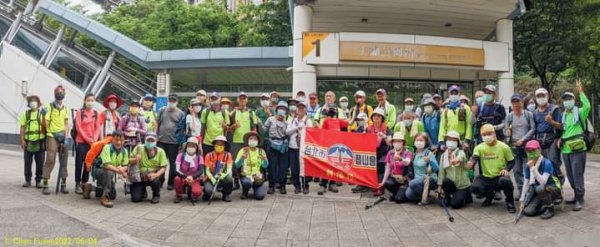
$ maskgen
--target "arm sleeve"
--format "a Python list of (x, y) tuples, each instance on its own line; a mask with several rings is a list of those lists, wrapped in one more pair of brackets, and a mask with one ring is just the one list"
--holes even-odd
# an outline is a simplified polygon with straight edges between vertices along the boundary
[(506, 114), (505, 107), (503, 105), (499, 104), (499, 106), (496, 111), (498, 111), (502, 119), (501, 123), (495, 126), (494, 126), (496, 131), (498, 131), (504, 129), (505, 124)]
[(519, 200), (520, 202), (524, 202), (525, 197), (528, 192), (530, 186), (529, 185), (529, 179), (525, 178), (523, 182), (523, 186), (521, 192), (520, 198)]
[(294, 134), (297, 130), (298, 129), (297, 126), (293, 126), (293, 119), (291, 119), (287, 125), (286, 130), (286, 135), (290, 136)]
[(175, 175), (181, 178), (185, 179), (187, 177), (181, 171), (181, 167), (182, 153), (181, 153), (177, 155), (175, 163), (176, 166)]
[(511, 171), (515, 164), (514, 155), (513, 157), (512, 151), (507, 145), (505, 149), (504, 148), (504, 153), (505, 159), (507, 162), (506, 170), (509, 171)]
[(396, 108), (392, 105), (390, 103), (389, 108), (390, 109), (387, 115), (387, 126), (394, 126), (394, 125), (396, 122)]
[[(579, 94), (580, 102), (581, 100), (582, 107), (579, 114), (580, 114), (580, 120), (587, 120), (590, 112), (591, 110), (591, 106), (590, 102), (586, 96), (583, 92)], [(584, 123), (587, 124), (587, 123), (588, 122)]]
[(432, 172), (436, 172), (439, 171), (439, 166), (438, 162), (435, 157), (435, 156), (431, 151), (429, 154), (431, 169), (432, 167)]
[(244, 148), (243, 148), (239, 150), (236, 156), (235, 165), (235, 167), (239, 169), (240, 168), (242, 167), (245, 161), (246, 160), (242, 159), (242, 155), (244, 151)]
[[(446, 131), (447, 126), (444, 124), (446, 121), (446, 115), (445, 113), (446, 109), (443, 109), (440, 113), (439, 129), (438, 140), (441, 141), (445, 139)], [(468, 112), (467, 113), (468, 115)], [(468, 132), (468, 129), (467, 130)]]
[[(262, 164), (261, 165), (263, 169), (266, 169), (269, 165), (268, 158), (267, 160), (263, 160)], [(261, 149), (261, 155), (266, 155), (265, 151)]]
[(226, 173), (223, 175), (228, 176), (232, 174), (233, 165), (233, 161), (231, 153), (230, 155), (228, 155), (226, 162), (226, 168), (227, 166)]

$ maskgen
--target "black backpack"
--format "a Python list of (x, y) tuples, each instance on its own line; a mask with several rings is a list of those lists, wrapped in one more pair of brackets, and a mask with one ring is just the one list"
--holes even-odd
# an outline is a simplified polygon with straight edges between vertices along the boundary
[[(591, 123), (589, 119), (587, 119), (587, 123), (585, 125), (582, 120), (583, 119), (579, 119), (579, 122), (582, 128), (583, 132), (582, 136), (586, 144), (586, 147), (588, 151), (592, 149), (594, 146), (597, 138), (597, 134), (596, 134)], [(588, 128), (591, 124), (593, 128)]]

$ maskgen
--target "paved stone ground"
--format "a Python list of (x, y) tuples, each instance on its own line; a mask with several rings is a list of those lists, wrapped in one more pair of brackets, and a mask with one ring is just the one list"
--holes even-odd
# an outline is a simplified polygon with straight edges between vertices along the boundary
[[(76, 194), (43, 196), (37, 188), (20, 188), (22, 181), (22, 159), (19, 152), (0, 150), (0, 233), (2, 246), (12, 246), (14, 239), (29, 240), (34, 238), (45, 239), (68, 237), (73, 241), (93, 239), (100, 246), (326, 246), (545, 246), (600, 246), (600, 186), (597, 181), (600, 174), (600, 156), (589, 156), (586, 185), (587, 189), (586, 205), (583, 211), (573, 213), (568, 205), (551, 220), (545, 221), (538, 218), (525, 218), (517, 225), (513, 224), (514, 216), (505, 212), (504, 203), (497, 202), (490, 208), (481, 208), (478, 201), (464, 209), (451, 211), (456, 221), (449, 224), (441, 207), (434, 205), (423, 207), (412, 204), (397, 205), (386, 201), (368, 211), (363, 207), (374, 199), (369, 194), (357, 195), (349, 192), (350, 186), (344, 185), (340, 194), (318, 197), (313, 183), (311, 195), (268, 195), (264, 201), (239, 200), (239, 191), (234, 192), (231, 204), (218, 200), (210, 205), (201, 202), (193, 206), (188, 202), (173, 205), (174, 192), (163, 190), (161, 203), (152, 206), (149, 202), (135, 204), (122, 194), (122, 185), (118, 186), (118, 196), (112, 209), (103, 208), (97, 199), (87, 200)], [(566, 197), (572, 197), (572, 191), (567, 184)], [(69, 189), (73, 192), (73, 179), (69, 178)], [(70, 162), (70, 173), (74, 163)]]

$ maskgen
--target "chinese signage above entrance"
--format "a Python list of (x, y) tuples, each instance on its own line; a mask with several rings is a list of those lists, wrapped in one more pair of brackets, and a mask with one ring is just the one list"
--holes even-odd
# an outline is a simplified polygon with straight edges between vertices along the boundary
[(411, 63), (434, 64), (449, 65), (472, 66), (483, 67), (485, 62), (484, 49), (465, 48), (461, 47), (412, 44), (367, 42), (340, 41), (339, 56), (339, 61), (360, 62), (380, 62), (403, 63)]

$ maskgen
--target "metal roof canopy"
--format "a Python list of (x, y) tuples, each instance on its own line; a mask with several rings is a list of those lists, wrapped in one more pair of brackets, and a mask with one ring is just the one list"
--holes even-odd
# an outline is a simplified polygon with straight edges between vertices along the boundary
[(188, 49), (161, 51), (155, 51), (121, 34), (62, 5), (51, 0), (39, 0), (39, 11), (82, 33), (140, 65), (151, 70), (194, 68), (234, 68), (275, 67), (288, 67), (292, 65), (292, 47), (244, 47)]
[(484, 40), (488, 39), (495, 30), (497, 20), (504, 19), (511, 19), (518, 7), (516, 0), (368, 0), (307, 0), (297, 2), (313, 8), (312, 31), (341, 32), (368, 32), (427, 35)]

